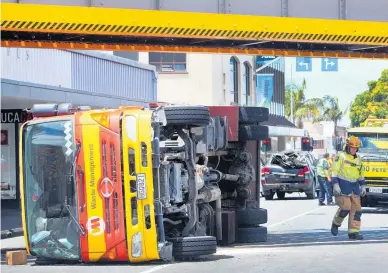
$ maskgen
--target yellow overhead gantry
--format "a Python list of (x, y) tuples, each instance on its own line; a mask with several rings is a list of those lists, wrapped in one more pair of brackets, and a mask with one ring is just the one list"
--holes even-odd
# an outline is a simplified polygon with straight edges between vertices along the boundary
[(388, 22), (376, 22), (298, 18), (239, 15), (164, 11), (88, 7), (1, 3), (1, 46), (6, 47), (28, 47), (41, 48), (139, 51), (200, 52), (257, 55), (300, 56), (349, 58), (371, 58), (388, 59)]

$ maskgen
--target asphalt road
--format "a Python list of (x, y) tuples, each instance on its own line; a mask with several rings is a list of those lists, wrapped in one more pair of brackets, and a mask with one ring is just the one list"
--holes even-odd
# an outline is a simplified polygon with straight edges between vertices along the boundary
[(36, 266), (31, 259), (27, 265), (21, 266), (6, 266), (2, 258), (2, 272), (71, 272), (98, 273), (115, 272), (148, 273), (154, 272), (163, 273), (219, 272), (248, 273), (266, 272), (270, 273), (287, 272), (296, 272), (300, 273), (311, 272), (315, 273), (346, 272), (358, 273), (373, 272), (388, 272), (388, 262), (386, 258), (388, 251), (388, 208), (372, 209), (363, 208), (362, 227), (365, 240), (361, 242), (353, 242), (348, 240), (345, 226), (341, 228), (339, 236), (335, 237), (331, 236), (329, 230), (336, 207), (317, 207), (317, 200), (308, 200), (296, 194), (283, 200), (263, 201), (261, 205), (269, 210), (269, 221), (267, 225), (269, 231), (268, 242), (260, 245), (237, 245), (225, 248), (220, 248), (216, 255), (205, 259), (167, 264), (156, 263), (144, 265), (117, 264), (113, 265), (78, 265)]

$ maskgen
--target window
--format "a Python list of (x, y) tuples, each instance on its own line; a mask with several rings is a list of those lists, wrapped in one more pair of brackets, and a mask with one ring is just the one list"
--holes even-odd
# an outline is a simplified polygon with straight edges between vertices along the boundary
[(150, 52), (149, 55), (149, 64), (153, 65), (155, 66), (157, 71), (165, 73), (170, 73), (185, 72), (187, 71), (186, 60), (186, 53), (166, 53)]
[(251, 67), (249, 63), (247, 62), (245, 63), (244, 64), (243, 81), (244, 87), (245, 105), (250, 105), (249, 97), (251, 96), (251, 80), (250, 82), (251, 76)]
[(238, 80), (238, 63), (235, 57), (231, 57), (230, 60), (230, 93), (233, 97), (233, 102), (238, 104), (239, 99)]

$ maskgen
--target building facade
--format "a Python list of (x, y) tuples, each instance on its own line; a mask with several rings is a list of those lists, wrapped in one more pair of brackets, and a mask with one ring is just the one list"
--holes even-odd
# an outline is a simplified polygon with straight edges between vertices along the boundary
[(273, 151), (281, 151), (286, 149), (286, 136), (300, 137), (304, 136), (304, 131), (297, 128), (284, 117), (285, 89), (285, 65), (284, 58), (269, 56), (269, 62), (263, 56), (233, 55), (200, 54), (194, 53), (176, 53), (142, 52), (138, 53), (128, 52), (114, 52), (115, 55), (153, 65), (158, 73), (158, 101), (176, 104), (201, 105), (239, 105), (268, 107), (270, 114), (269, 121), (263, 124), (268, 125), (272, 143)]
[(60, 103), (67, 102), (76, 105), (87, 105), (93, 108), (112, 107), (123, 105), (143, 105), (157, 100), (157, 74), (153, 66), (107, 54), (96, 52), (38, 49), (2, 48), (1, 68), (2, 70), (1, 81), (1, 173), (2, 213), (4, 208), (19, 206), (19, 178), (18, 167), (19, 129), (22, 123), (26, 121), (28, 117), (25, 109), (31, 107), (35, 103)]

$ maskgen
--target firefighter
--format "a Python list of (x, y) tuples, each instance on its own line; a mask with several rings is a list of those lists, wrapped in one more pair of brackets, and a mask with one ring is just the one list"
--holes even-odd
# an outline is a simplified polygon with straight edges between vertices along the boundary
[(319, 205), (321, 206), (325, 205), (324, 200), (325, 202), (325, 198), (327, 195), (327, 204), (333, 204), (331, 181), (330, 175), (330, 171), (329, 154), (325, 153), (323, 158), (318, 161), (317, 168), (318, 180), (320, 188), (319, 201)]
[(347, 215), (349, 217), (348, 226), (348, 238), (354, 240), (362, 240), (364, 236), (360, 235), (361, 213), (362, 215), (360, 196), (366, 196), (366, 184), (363, 171), (361, 158), (357, 155), (358, 149), (361, 145), (360, 141), (356, 136), (352, 136), (347, 139), (343, 152), (336, 156), (332, 172), (333, 193), (334, 193), (336, 203), (339, 207), (335, 215), (332, 223), (331, 232), (334, 236), (338, 236), (338, 229)]

